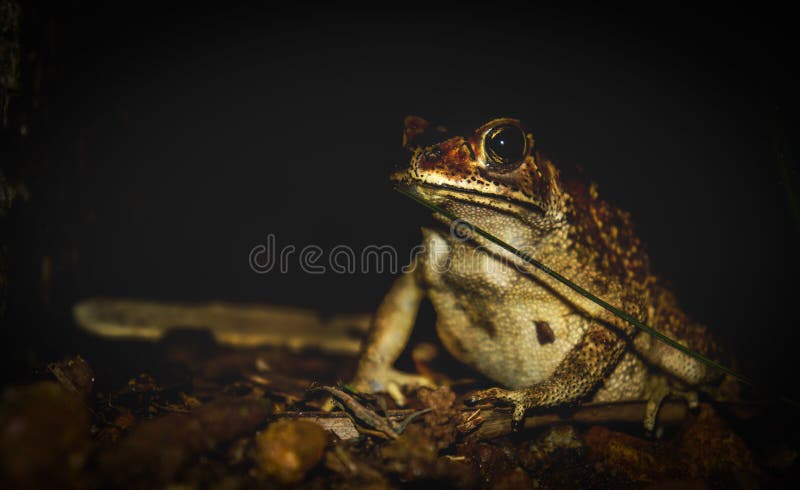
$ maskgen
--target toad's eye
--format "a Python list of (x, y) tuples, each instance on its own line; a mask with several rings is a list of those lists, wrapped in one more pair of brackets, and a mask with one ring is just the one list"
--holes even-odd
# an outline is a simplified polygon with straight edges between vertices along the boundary
[(515, 167), (521, 163), (525, 158), (527, 142), (526, 137), (523, 131), (519, 126), (508, 124), (504, 124), (493, 128), (484, 136), (484, 149), (486, 157), (486, 162), (489, 167), (504, 168)]

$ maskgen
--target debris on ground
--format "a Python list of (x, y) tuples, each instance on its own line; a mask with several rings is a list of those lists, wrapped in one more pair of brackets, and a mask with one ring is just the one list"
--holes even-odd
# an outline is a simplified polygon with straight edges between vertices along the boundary
[[(797, 448), (788, 436), (779, 444), (764, 444), (749, 436), (775, 424), (766, 416), (737, 419), (705, 402), (691, 412), (681, 400), (667, 400), (658, 419), (665, 430), (659, 438), (646, 434), (641, 424), (644, 402), (579, 406), (566, 411), (530, 413), (519, 432), (511, 429), (509, 407), (486, 405), (468, 407), (462, 402), (476, 386), (465, 382), (404, 393), (408, 404), (399, 408), (389, 395), (356, 393), (340, 383), (350, 377), (355, 367), (353, 357), (282, 348), (233, 349), (203, 342), (194, 348), (188, 338), (162, 340), (163, 361), (141, 366), (138, 375), (119, 379), (95, 378), (96, 374), (114, 372), (106, 367), (92, 366), (90, 356), (74, 356), (47, 365), (40, 382), (6, 389), (0, 409), (0, 485), (4, 488), (40, 488), (47, 485), (73, 489), (165, 487), (176, 488), (389, 488), (432, 484), (455, 488), (572, 488), (576, 487), (727, 488), (755, 488), (788, 482), (798, 473)], [(418, 351), (415, 363), (430, 368)], [(433, 373), (441, 380), (458, 379), (449, 375)]]

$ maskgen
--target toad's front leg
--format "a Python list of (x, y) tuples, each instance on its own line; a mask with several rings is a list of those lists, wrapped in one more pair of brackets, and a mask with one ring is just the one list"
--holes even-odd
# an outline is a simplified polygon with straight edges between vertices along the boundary
[(626, 348), (625, 340), (605, 326), (593, 322), (576, 347), (563, 359), (549, 378), (528, 388), (517, 390), (510, 390), (499, 388), (493, 388), (476, 392), (468, 399), (468, 403), (474, 404), (486, 401), (496, 401), (513, 405), (514, 409), (512, 421), (515, 426), (520, 425), (527, 410), (534, 408), (548, 408), (568, 404), (576, 403), (586, 398), (597, 388), (618, 362)]
[(424, 292), (420, 286), (416, 264), (411, 265), (411, 271), (403, 274), (397, 278), (376, 312), (370, 332), (363, 348), (356, 374), (350, 385), (357, 390), (368, 392), (387, 391), (394, 396), (398, 396), (402, 387), (411, 386), (433, 386), (426, 377), (401, 372), (392, 367), (408, 342)]

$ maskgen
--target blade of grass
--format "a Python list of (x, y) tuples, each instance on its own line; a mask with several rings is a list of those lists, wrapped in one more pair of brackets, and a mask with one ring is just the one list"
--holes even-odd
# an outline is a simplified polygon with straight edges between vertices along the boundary
[[(686, 347), (598, 297), (527, 254), (519, 250), (488, 232), (472, 224), (450, 212), (428, 201), (421, 196), (409, 190), (396, 186), (395, 190), (434, 212), (443, 216), (452, 221), (457, 220), (467, 226), (470, 230), (504, 249), (567, 286), (582, 296), (592, 301), (606, 310), (666, 344), (707, 365), (731, 376), (744, 384), (755, 388), (756, 384), (752, 380), (725, 366), (693, 350)], [(800, 408), (800, 403), (783, 396), (778, 396), (779, 400), (790, 405)]]

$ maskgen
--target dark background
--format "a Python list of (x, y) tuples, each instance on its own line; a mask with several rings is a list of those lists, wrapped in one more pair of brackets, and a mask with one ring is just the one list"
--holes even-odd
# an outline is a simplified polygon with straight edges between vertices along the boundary
[[(401, 118), (414, 113), (452, 127), (477, 125), (494, 116), (518, 116), (533, 133), (538, 147), (566, 170), (580, 165), (607, 199), (632, 213), (639, 234), (648, 245), (654, 269), (672, 284), (687, 312), (705, 324), (740, 357), (743, 370), (786, 392), (796, 392), (795, 366), (798, 321), (795, 317), (798, 225), (792, 216), (777, 149), (783, 149), (785, 168), (797, 172), (792, 155), (797, 131), (794, 100), (784, 70), (794, 42), (779, 12), (640, 12), (527, 10), (521, 7), (462, 6), (448, 10), (412, 5), (388, 11), (310, 7), (290, 11), (258, 8), (223, 11), (186, 6), (169, 8), (133, 4), (127, 9), (98, 2), (81, 2), (68, 6), (24, 3), (22, 88), (12, 101), (12, 127), (3, 131), (3, 172), (15, 182), (24, 182), (32, 197), (15, 205), (3, 221), (9, 268), (8, 309), (2, 320), (4, 379), (11, 382), (66, 353), (81, 353), (90, 360), (98, 345), (73, 327), (69, 308), (78, 299), (99, 295), (181, 300), (235, 300), (297, 305), (332, 312), (371, 311), (393, 279), (389, 274), (313, 275), (301, 273), (255, 275), (248, 266), (248, 251), (274, 233), (280, 245), (349, 245), (359, 252), (367, 244), (394, 245), (404, 254), (419, 240), (418, 226), (431, 221), (424, 209), (391, 191), (386, 177), (400, 157)], [(52, 279), (43, 283), (40, 265), (46, 255), (52, 262)], [(18, 136), (23, 122), (29, 133)]]

